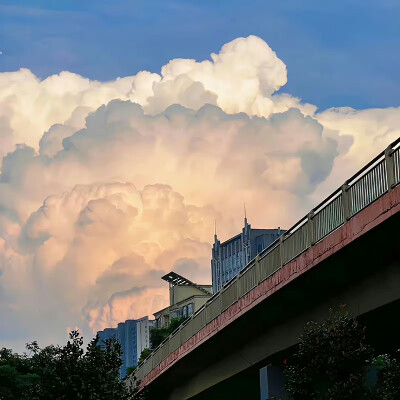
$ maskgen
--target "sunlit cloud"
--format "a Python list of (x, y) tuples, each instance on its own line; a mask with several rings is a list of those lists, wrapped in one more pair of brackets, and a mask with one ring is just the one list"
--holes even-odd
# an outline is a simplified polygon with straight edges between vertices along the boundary
[[(159, 74), (145, 71), (109, 82), (96, 82), (70, 72), (64, 72), (41, 80), (27, 69), (0, 74), (0, 151), (2, 158), (0, 182), (0, 328), (11, 345), (18, 346), (29, 340), (62, 341), (68, 326), (79, 326), (87, 334), (130, 318), (139, 318), (165, 306), (168, 301), (168, 292), (159, 277), (172, 269), (200, 283), (210, 282), (210, 259), (214, 220), (218, 220), (218, 232), (222, 239), (237, 233), (242, 225), (242, 204), (246, 202), (250, 221), (254, 227), (288, 227), (371, 157), (400, 135), (400, 114), (398, 108), (359, 110), (339, 108), (318, 113), (316, 107), (290, 95), (276, 93), (287, 81), (286, 66), (262, 39), (252, 36), (231, 41), (207, 61), (176, 59), (163, 66)], [(24, 338), (12, 335), (23, 328)]]

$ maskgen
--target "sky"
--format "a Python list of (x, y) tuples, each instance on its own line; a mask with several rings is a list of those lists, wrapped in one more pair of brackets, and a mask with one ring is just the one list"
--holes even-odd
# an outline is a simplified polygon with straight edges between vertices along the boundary
[(322, 5), (318, 2), (217, 2), (140, 1), (89, 2), (66, 1), (0, 2), (0, 254), (0, 345), (22, 352), (27, 341), (38, 340), (41, 345), (64, 343), (69, 330), (79, 328), (87, 339), (100, 330), (131, 318), (141, 318), (168, 305), (168, 285), (159, 278), (172, 270), (198, 283), (211, 283), (210, 260), (215, 220), (221, 241), (239, 233), (243, 224), (243, 202), (251, 225), (257, 228), (289, 228), (379, 152), (400, 136), (399, 77), (399, 6), (394, 2), (338, 2)]
[(386, 107), (400, 104), (400, 82), (399, 78), (400, 48), (400, 2), (393, 0), (339, 0), (334, 2), (300, 1), (295, 0), (275, 1), (254, 0), (250, 1), (227, 0), (214, 1), (116, 0), (111, 3), (105, 0), (67, 1), (27, 1), (1, 0), (0, 5), (0, 49), (3, 53), (0, 62), (0, 71), (11, 71), (24, 67), (31, 69), (40, 79), (67, 69), (89, 78), (103, 81), (129, 75), (142, 70), (159, 72), (159, 68), (173, 58), (191, 58), (202, 61), (224, 44), (240, 36), (256, 35), (266, 40), (288, 67), (290, 81), (282, 90), (324, 109), (344, 105), (356, 108)]

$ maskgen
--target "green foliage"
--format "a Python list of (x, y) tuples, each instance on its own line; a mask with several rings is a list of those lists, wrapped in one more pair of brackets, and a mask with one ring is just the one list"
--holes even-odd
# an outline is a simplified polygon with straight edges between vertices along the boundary
[(121, 364), (120, 357), (122, 353), (119, 342), (114, 338), (106, 341), (104, 352), (98, 345), (98, 336), (89, 343), (85, 353), (83, 347), (83, 339), (77, 331), (71, 331), (70, 339), (65, 346), (50, 346), (40, 349), (35, 342), (27, 346), (32, 354), (31, 361), (32, 369), (40, 375), (39, 383), (34, 388), (34, 399), (46, 400), (61, 399), (86, 399), (90, 400), (125, 399), (127, 395), (124, 383), (119, 378), (119, 371)]
[(139, 360), (138, 360), (140, 364), (143, 361), (151, 354), (152, 350), (148, 348), (144, 348), (140, 355)]
[(135, 371), (137, 367), (135, 366), (130, 366), (132, 367), (127, 367), (126, 370), (126, 376), (128, 376), (132, 374), (132, 372), (134, 372)]
[(311, 322), (307, 325), (304, 333), (300, 339), (298, 349), (291, 359), (287, 361), (285, 371), (287, 378), (286, 390), (293, 400), (365, 400), (370, 395), (365, 383), (366, 374), (370, 365), (368, 360), (372, 358), (372, 348), (367, 344), (365, 336), (365, 328), (359, 325), (357, 321), (346, 314), (331, 312), (329, 318), (321, 324)]
[(177, 318), (171, 319), (170, 325), (168, 327), (164, 328), (153, 328), (150, 332), (150, 340), (152, 345), (152, 349), (154, 349), (160, 345), (165, 339), (187, 319), (186, 317), (181, 317), (183, 318)]
[(146, 388), (140, 389), (140, 380), (138, 380), (136, 376), (132, 375), (130, 379), (130, 383), (129, 398), (131, 400), (147, 400), (150, 398), (149, 394), (147, 386)]
[(16, 354), (13, 354), (11, 350), (4, 348), (0, 350), (0, 399), (5, 400), (11, 400), (15, 399), (22, 400), (30, 400), (31, 396), (31, 390), (39, 378), (36, 374), (30, 372), (29, 361), (26, 356), (20, 356)]
[(373, 360), (373, 364), (378, 372), (378, 380), (377, 385), (375, 389), (375, 400), (400, 400), (400, 350), (398, 350), (396, 355), (392, 357), (386, 354), (378, 356)]
[(0, 368), (0, 399), (5, 400), (11, 400), (15, 399), (24, 400), (30, 400), (31, 396), (31, 390), (33, 386), (38, 380), (38, 376), (35, 374), (23, 374), (19, 373), (17, 369), (8, 365), (2, 365)]
[(95, 337), (88, 345), (85, 352), (83, 348), (83, 339), (76, 330), (70, 333), (70, 338), (65, 346), (48, 346), (41, 349), (36, 342), (26, 345), (31, 357), (25, 356), (12, 355), (11, 350), (4, 349), (0, 351), (0, 400), (80, 400), (115, 400), (144, 399), (144, 392), (138, 393), (137, 389), (129, 389), (125, 382), (119, 379), (119, 371), (122, 363), (121, 358), (122, 353), (120, 343), (114, 338), (106, 341), (103, 351), (98, 344), (99, 338)]

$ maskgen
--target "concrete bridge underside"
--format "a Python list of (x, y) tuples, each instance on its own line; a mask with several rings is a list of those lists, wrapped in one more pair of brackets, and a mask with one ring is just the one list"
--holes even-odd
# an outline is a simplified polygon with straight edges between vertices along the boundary
[(189, 399), (259, 399), (259, 369), (270, 363), (279, 363), (296, 343), (306, 323), (311, 320), (317, 321), (325, 319), (330, 309), (345, 303), (352, 314), (358, 316), (366, 324), (371, 341), (379, 350), (384, 351), (400, 346), (400, 325), (397, 318), (400, 310), (400, 186), (376, 201), (330, 235), (286, 265), (273, 276), (250, 292), (246, 305), (234, 304), (221, 316), (217, 326), (206, 336), (199, 335), (198, 344), (194, 341), (191, 348), (167, 368), (147, 381), (150, 398), (178, 400)]

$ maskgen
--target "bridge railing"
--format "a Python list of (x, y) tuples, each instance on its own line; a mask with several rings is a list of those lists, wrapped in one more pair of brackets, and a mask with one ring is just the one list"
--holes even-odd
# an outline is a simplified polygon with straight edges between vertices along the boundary
[(242, 297), (293, 259), (341, 226), (349, 219), (387, 192), (391, 190), (400, 183), (400, 137), (384, 151), (372, 160), (334, 192), (318, 205), (273, 243), (259, 254), (244, 269), (208, 300), (206, 304), (195, 313), (159, 346), (152, 353), (143, 363), (139, 364), (135, 372), (136, 377), (141, 380), (178, 348)]

